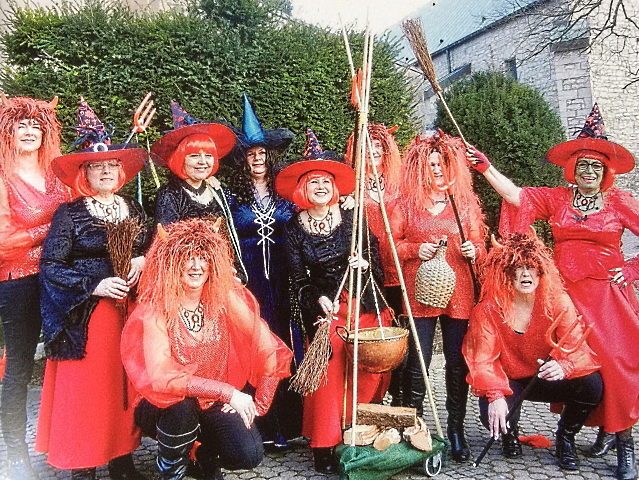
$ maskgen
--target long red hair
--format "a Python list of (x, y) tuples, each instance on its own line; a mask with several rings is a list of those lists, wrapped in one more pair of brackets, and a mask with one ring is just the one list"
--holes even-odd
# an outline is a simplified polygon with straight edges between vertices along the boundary
[(181, 279), (186, 264), (191, 258), (200, 257), (209, 265), (209, 275), (202, 292), (202, 302), (206, 311), (212, 313), (223, 307), (227, 299), (227, 295), (237, 284), (233, 267), (232, 255), (228, 240), (216, 229), (213, 219), (194, 218), (177, 222), (169, 225), (156, 236), (146, 256), (145, 268), (140, 280), (138, 291), (140, 301), (150, 303), (168, 318), (177, 317), (180, 302), (185, 292)]
[[(388, 127), (383, 124), (368, 124), (368, 131), (371, 141), (378, 140), (381, 144), (383, 148), (383, 152), (381, 161), (378, 167), (378, 173), (384, 176), (387, 192), (392, 195), (398, 191), (401, 169), (401, 157), (399, 149), (394, 137), (389, 131)], [(348, 140), (346, 151), (346, 163), (350, 166), (354, 168), (355, 160), (354, 142), (355, 132), (352, 132)], [(372, 169), (369, 162), (367, 165), (367, 173), (371, 173)]]
[(0, 108), (0, 170), (6, 173), (12, 172), (16, 166), (16, 161), (19, 154), (15, 144), (15, 133), (20, 121), (27, 119), (33, 119), (39, 123), (42, 133), (42, 144), (38, 151), (38, 161), (43, 170), (48, 170), (51, 160), (56, 157), (61, 155), (60, 144), (61, 127), (55, 112), (55, 102), (34, 99), (30, 97), (18, 97), (3, 98)]
[(539, 276), (539, 285), (535, 293), (537, 299), (542, 299), (545, 312), (550, 312), (552, 303), (562, 295), (565, 291), (562, 280), (553, 260), (551, 252), (535, 234), (527, 235), (519, 233), (514, 233), (502, 239), (499, 244), (493, 247), (482, 264), (481, 272), (482, 288), (480, 300), (488, 299), (494, 302), (500, 310), (507, 321), (513, 321), (513, 302), (515, 290), (513, 284), (516, 268), (524, 266), (534, 268)]
[(195, 153), (203, 152), (213, 154), (214, 160), (211, 176), (216, 173), (219, 167), (219, 162), (217, 148), (213, 140), (209, 135), (203, 134), (194, 134), (188, 136), (181, 140), (177, 147), (167, 160), (167, 167), (176, 175), (183, 180), (188, 178), (184, 166), (186, 156)]

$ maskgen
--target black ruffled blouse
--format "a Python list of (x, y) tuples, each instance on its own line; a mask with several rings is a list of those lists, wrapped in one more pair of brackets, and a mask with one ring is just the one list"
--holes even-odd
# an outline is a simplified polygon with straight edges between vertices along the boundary
[[(49, 232), (44, 242), (40, 265), (41, 307), (45, 348), (48, 356), (54, 359), (79, 359), (84, 358), (89, 318), (101, 297), (91, 296), (100, 281), (114, 275), (107, 247), (107, 232), (103, 221), (97, 219), (90, 214), (86, 206), (84, 197), (74, 201), (61, 205), (54, 215)], [(138, 235), (134, 243), (133, 257), (143, 255), (148, 245), (148, 228)], [(141, 206), (135, 201), (125, 198), (129, 212), (129, 216), (146, 221), (146, 216)]]
[[(342, 223), (328, 236), (314, 235), (305, 230), (300, 223), (298, 212), (285, 226), (285, 242), (289, 266), (290, 278), (294, 299), (299, 303), (306, 332), (312, 338), (317, 328), (314, 324), (319, 316), (325, 316), (317, 300), (323, 295), (332, 300), (336, 297), (338, 289), (347, 270), (351, 244), (353, 212), (341, 210)], [(379, 287), (383, 286), (383, 272), (379, 255), (377, 238), (372, 234), (364, 233), (364, 247), (363, 256), (371, 264), (362, 277), (362, 285), (367, 285), (361, 296), (362, 313), (376, 311), (372, 282), (369, 281), (371, 274)], [(378, 296), (379, 307), (383, 310), (385, 306)], [(367, 237), (370, 238), (370, 250), (367, 244)], [(349, 287), (347, 281), (345, 288)]]

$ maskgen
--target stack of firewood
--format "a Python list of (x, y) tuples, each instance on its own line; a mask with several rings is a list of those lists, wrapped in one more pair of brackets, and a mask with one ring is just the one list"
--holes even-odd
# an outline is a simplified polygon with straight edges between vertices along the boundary
[(350, 445), (354, 436), (354, 444), (358, 446), (372, 445), (378, 451), (385, 451), (390, 445), (400, 443), (402, 436), (415, 448), (422, 451), (432, 451), (432, 439), (429, 431), (423, 420), (416, 415), (416, 408), (396, 407), (374, 404), (357, 404), (357, 424), (354, 429), (350, 428), (344, 432), (344, 444)]

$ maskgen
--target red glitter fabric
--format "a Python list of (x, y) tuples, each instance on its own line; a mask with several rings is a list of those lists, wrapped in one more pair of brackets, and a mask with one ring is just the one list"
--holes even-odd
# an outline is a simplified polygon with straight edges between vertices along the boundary
[[(608, 432), (617, 432), (629, 428), (639, 420), (639, 351), (636, 344), (639, 333), (639, 303), (630, 282), (639, 279), (638, 258), (624, 261), (621, 249), (621, 237), (625, 228), (639, 236), (639, 202), (629, 193), (613, 187), (603, 193), (604, 209), (586, 217), (572, 208), (573, 189), (565, 187), (547, 188), (523, 188), (520, 197), (520, 208), (504, 203), (500, 228), (504, 232), (518, 231), (524, 233), (535, 219), (546, 219), (551, 226), (555, 242), (555, 262), (565, 282), (566, 290), (587, 324), (594, 327), (588, 341), (602, 364), (601, 373), (605, 386), (603, 400), (589, 418), (588, 425), (600, 425)], [(629, 287), (621, 289), (608, 281), (612, 275), (609, 269), (621, 267)]]
[[(462, 350), (469, 369), (467, 380), (475, 395), (496, 398), (513, 393), (509, 386), (509, 379), (527, 378), (535, 375), (539, 367), (537, 359), (545, 359), (551, 351), (551, 346), (545, 342), (545, 335), (554, 320), (561, 318), (553, 338), (555, 342), (568, 333), (568, 337), (564, 346), (568, 349), (575, 345), (583, 333), (584, 325), (580, 322), (574, 329), (568, 330), (577, 317), (576, 310), (567, 295), (563, 294), (552, 305), (552, 311), (544, 313), (543, 302), (537, 300), (533, 308), (531, 321), (526, 331), (522, 334), (517, 333), (511, 328), (512, 320), (504, 318), (499, 308), (489, 299), (482, 301), (473, 309), (469, 324), (469, 329), (464, 339)], [(598, 359), (587, 343), (583, 343), (577, 351), (569, 355), (559, 354), (555, 358), (562, 366), (568, 379), (587, 375), (599, 369)]]
[(247, 382), (256, 387), (255, 402), (260, 416), (268, 410), (279, 380), (290, 376), (291, 352), (259, 316), (259, 306), (250, 291), (239, 285), (230, 293), (224, 305), (216, 309), (205, 305), (205, 325), (196, 337), (186, 329), (182, 321), (164, 318), (150, 304), (139, 304), (128, 321), (122, 335), (122, 355), (124, 364), (130, 379), (138, 392), (151, 403), (164, 409), (188, 397), (197, 397), (203, 409), (218, 401), (228, 403), (235, 388), (241, 390)]
[[(474, 303), (473, 286), (468, 263), (460, 252), (461, 241), (458, 228), (451, 205), (447, 203), (443, 211), (434, 216), (426, 210), (418, 213), (413, 209), (406, 206), (406, 202), (400, 198), (393, 210), (391, 220), (391, 227), (401, 263), (412, 312), (415, 317), (433, 317), (445, 314), (452, 318), (461, 319), (468, 319)], [(415, 281), (417, 270), (422, 261), (418, 256), (419, 246), (425, 242), (438, 243), (444, 234), (448, 236), (446, 260), (456, 273), (456, 283), (454, 292), (447, 306), (443, 309), (421, 304), (415, 300)], [(460, 217), (466, 238), (474, 243), (476, 251), (476, 264), (480, 263), (486, 254), (481, 227), (476, 219), (458, 204)]]
[[(384, 286), (394, 286), (399, 285), (399, 280), (396, 268), (392, 256), (389, 238), (385, 230), (381, 211), (379, 203), (374, 200), (368, 195), (365, 200), (365, 209), (368, 225), (371, 231), (378, 240), (380, 258), (384, 274)], [(394, 203), (391, 199), (385, 197), (385, 204), (388, 217), (390, 221)]]
[(52, 217), (59, 205), (70, 200), (69, 191), (54, 175), (48, 174), (45, 183), (46, 191), (40, 191), (16, 175), (0, 179), (0, 281), (19, 278), (38, 273), (43, 241), (49, 228)]

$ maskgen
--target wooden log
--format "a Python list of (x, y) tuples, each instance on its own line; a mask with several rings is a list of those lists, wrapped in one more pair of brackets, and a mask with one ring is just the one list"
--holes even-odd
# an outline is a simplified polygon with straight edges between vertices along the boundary
[[(357, 424), (355, 427), (354, 434), (355, 438), (354, 445), (358, 446), (371, 445), (380, 432), (380, 429), (374, 425), (369, 425)], [(353, 428), (349, 428), (344, 433), (343, 439), (345, 444), (352, 444)]]
[(380, 427), (396, 428), (409, 427), (417, 424), (416, 408), (386, 406), (386, 405), (360, 403), (357, 406), (357, 424), (376, 425)]
[(401, 436), (398, 430), (394, 428), (390, 428), (377, 435), (373, 443), (374, 448), (379, 451), (385, 451), (391, 445), (400, 443), (401, 439)]
[(432, 443), (432, 438), (428, 429), (423, 420), (419, 417), (418, 421), (418, 425), (405, 429), (403, 435), (411, 444), (415, 448), (422, 451), (431, 451), (433, 446)]

